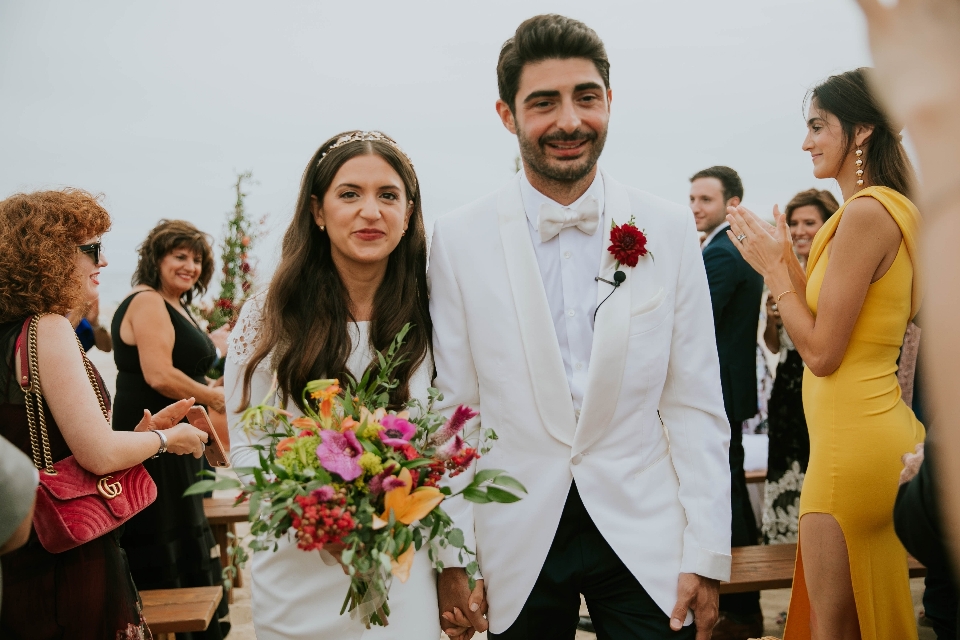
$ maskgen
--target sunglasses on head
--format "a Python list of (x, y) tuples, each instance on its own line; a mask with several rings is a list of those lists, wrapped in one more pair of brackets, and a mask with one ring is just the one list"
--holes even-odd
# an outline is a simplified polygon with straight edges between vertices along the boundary
[(89, 254), (92, 258), (95, 265), (99, 265), (101, 249), (101, 240), (93, 243), (81, 245), (78, 245), (78, 250), (82, 253)]

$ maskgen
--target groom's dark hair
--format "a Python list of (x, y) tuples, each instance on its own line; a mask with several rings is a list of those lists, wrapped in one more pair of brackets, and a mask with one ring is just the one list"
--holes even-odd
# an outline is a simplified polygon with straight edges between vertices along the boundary
[(520, 24), (513, 37), (507, 40), (502, 46), (497, 66), (497, 75), (500, 98), (514, 110), (521, 75), (524, 65), (550, 59), (584, 58), (593, 61), (607, 89), (610, 85), (609, 80), (610, 64), (602, 41), (596, 32), (582, 22), (557, 14), (546, 14), (533, 17)]

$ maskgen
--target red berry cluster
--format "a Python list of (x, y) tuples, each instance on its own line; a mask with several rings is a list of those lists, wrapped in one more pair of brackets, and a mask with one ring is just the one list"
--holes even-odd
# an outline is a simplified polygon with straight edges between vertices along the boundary
[(346, 508), (346, 496), (341, 493), (328, 502), (320, 503), (315, 495), (298, 496), (294, 498), (304, 511), (301, 517), (295, 511), (291, 511), (293, 526), (297, 532), (298, 548), (307, 551), (322, 549), (325, 544), (338, 543), (357, 526), (352, 514), (353, 508)]
[(425, 467), (426, 475), (422, 486), (435, 487), (439, 487), (439, 483), (445, 473), (446, 465), (444, 461), (437, 460)]
[(471, 462), (481, 457), (477, 450), (473, 448), (468, 447), (463, 449), (458, 453), (451, 457), (446, 463), (446, 468), (450, 470), (449, 477), (454, 477), (465, 471)]
[(233, 302), (226, 298), (221, 298), (216, 301), (215, 306), (218, 308), (226, 310), (232, 310), (233, 306)]

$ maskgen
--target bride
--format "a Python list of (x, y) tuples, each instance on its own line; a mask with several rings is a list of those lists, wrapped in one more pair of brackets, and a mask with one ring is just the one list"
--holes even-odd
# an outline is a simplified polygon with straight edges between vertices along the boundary
[[(399, 408), (411, 397), (425, 400), (433, 371), (426, 274), (426, 241), (418, 183), (411, 161), (394, 141), (380, 132), (349, 131), (329, 139), (317, 150), (304, 171), (295, 214), (283, 240), (281, 261), (267, 291), (251, 298), (243, 308), (229, 346), (224, 377), (234, 466), (258, 466), (258, 451), (249, 446), (258, 440), (243, 431), (238, 419), (244, 407), (264, 401), (276, 374), (279, 397), (295, 415), (301, 415), (300, 392), (308, 381), (320, 378), (359, 378), (368, 368), (377, 366), (373, 350), (385, 351), (405, 324), (413, 325), (401, 350), (402, 364), (396, 369), (397, 387), (391, 391), (390, 408)], [(332, 638), (373, 640), (440, 637), (435, 572), (426, 553), (416, 553), (408, 582), (394, 581), (391, 588), (389, 626), (368, 629), (340, 611), (349, 583), (337, 561), (326, 550), (318, 554), (299, 550), (292, 538), (282, 538), (277, 552), (258, 552), (252, 556), (253, 620), (259, 640)]]

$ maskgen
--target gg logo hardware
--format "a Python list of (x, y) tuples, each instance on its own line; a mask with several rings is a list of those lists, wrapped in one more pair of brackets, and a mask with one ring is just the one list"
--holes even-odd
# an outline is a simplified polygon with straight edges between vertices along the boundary
[(106, 499), (111, 500), (122, 494), (122, 486), (120, 482), (109, 482), (112, 478), (112, 476), (108, 475), (103, 477), (98, 481), (97, 486), (98, 492)]

